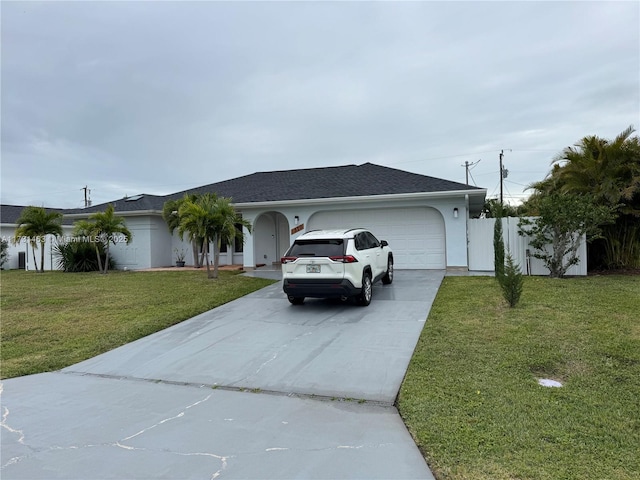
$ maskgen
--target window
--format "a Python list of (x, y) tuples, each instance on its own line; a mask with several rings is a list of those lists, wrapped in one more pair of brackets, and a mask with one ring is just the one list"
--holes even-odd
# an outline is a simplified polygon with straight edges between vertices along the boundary
[(340, 256), (344, 255), (344, 243), (342, 239), (328, 239), (326, 240), (306, 240), (296, 241), (288, 253), (288, 256), (297, 257), (325, 257)]
[(368, 242), (366, 236), (362, 233), (357, 233), (354, 238), (354, 242), (356, 250), (363, 250), (368, 248)]
[(372, 234), (368, 232), (361, 232), (355, 236), (355, 246), (357, 250), (362, 250), (374, 248), (381, 246), (379, 242)]
[(366, 232), (369, 242), (369, 248), (376, 248), (380, 247), (380, 243), (376, 237), (372, 234), (370, 232)]
[[(237, 237), (234, 240), (234, 252), (238, 253), (242, 253), (243, 251), (243, 238), (239, 236), (235, 236)], [(239, 232), (241, 235), (243, 232), (243, 228), (240, 224), (236, 224), (236, 228)]]

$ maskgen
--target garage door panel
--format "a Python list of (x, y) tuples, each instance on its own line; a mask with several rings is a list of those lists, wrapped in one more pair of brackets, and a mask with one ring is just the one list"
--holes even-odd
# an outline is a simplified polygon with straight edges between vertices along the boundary
[(371, 230), (378, 239), (388, 241), (393, 250), (396, 268), (417, 269), (442, 269), (446, 268), (444, 221), (440, 213), (434, 209), (426, 207), (371, 209), (316, 212), (309, 220), (307, 229), (347, 228), (362, 227)]
[(409, 250), (415, 250), (413, 251), (427, 250), (427, 247), (425, 245), (424, 239), (407, 239), (405, 244), (406, 246), (405, 248)]

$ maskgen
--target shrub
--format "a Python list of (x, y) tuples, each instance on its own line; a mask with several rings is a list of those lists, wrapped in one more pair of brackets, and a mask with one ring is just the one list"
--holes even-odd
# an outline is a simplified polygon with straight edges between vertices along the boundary
[(612, 207), (597, 205), (591, 197), (575, 195), (553, 193), (540, 198), (537, 204), (539, 216), (532, 219), (521, 218), (519, 224), (519, 234), (531, 237), (530, 244), (535, 250), (532, 256), (542, 260), (553, 278), (562, 278), (570, 267), (579, 263), (579, 258), (577, 254), (583, 235), (589, 240), (601, 237), (601, 226), (613, 221)]
[[(57, 267), (66, 272), (84, 272), (99, 271), (99, 267), (96, 252), (96, 245), (98, 245), (98, 250), (100, 253), (102, 262), (106, 261), (106, 256), (103, 245), (99, 243), (98, 244), (88, 241), (75, 241), (71, 242), (58, 242), (53, 248), (53, 252), (57, 262)], [(115, 263), (111, 257), (109, 260), (109, 267), (114, 269)]]
[(510, 252), (506, 256), (506, 263), (504, 270), (503, 276), (498, 280), (500, 284), (504, 297), (511, 308), (515, 307), (519, 301), (523, 290), (523, 277), (519, 265), (516, 264)]
[(8, 260), (9, 255), (8, 254), (8, 241), (4, 239), (0, 239), (0, 268), (3, 268), (5, 264)]

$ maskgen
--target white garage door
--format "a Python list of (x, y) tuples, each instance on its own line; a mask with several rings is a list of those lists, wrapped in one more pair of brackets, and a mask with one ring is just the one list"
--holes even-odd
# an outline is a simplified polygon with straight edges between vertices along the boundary
[(351, 228), (360, 227), (368, 229), (379, 239), (388, 241), (394, 253), (395, 268), (404, 269), (442, 269), (446, 268), (445, 251), (445, 234), (444, 221), (440, 213), (434, 209), (425, 207), (412, 207), (410, 208), (398, 208), (324, 211), (315, 213), (309, 220), (307, 230), (337, 228)]

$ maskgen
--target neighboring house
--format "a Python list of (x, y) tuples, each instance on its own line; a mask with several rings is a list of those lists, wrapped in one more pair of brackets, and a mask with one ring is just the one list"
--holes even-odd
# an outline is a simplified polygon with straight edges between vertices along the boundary
[[(17, 226), (16, 222), (25, 206), (4, 205), (0, 205), (0, 237), (8, 241), (8, 260), (3, 267), (3, 269), (25, 269), (34, 270), (33, 255), (33, 250), (27, 241), (23, 240), (14, 245), (15, 233)], [(55, 261), (53, 257), (51, 246), (52, 242), (52, 238), (48, 238), (45, 247), (45, 269), (50, 269), (55, 268)], [(65, 218), (63, 221), (63, 235), (71, 235), (73, 225), (73, 221)], [(63, 213), (66, 210), (53, 208), (46, 208), (47, 211), (55, 211)], [(36, 251), (36, 255), (39, 267), (40, 258), (39, 247)]]
[[(276, 263), (297, 236), (312, 229), (345, 227), (365, 227), (381, 239), (387, 240), (393, 248), (396, 269), (468, 269), (468, 219), (479, 214), (485, 201), (486, 189), (372, 164), (357, 165), (256, 173), (164, 196), (142, 194), (110, 202), (118, 215), (123, 217), (134, 237), (131, 245), (117, 244), (111, 250), (119, 268), (140, 269), (173, 265), (175, 261), (174, 250), (183, 248), (187, 254), (187, 265), (193, 261), (189, 243), (170, 233), (161, 215), (164, 201), (182, 198), (187, 193), (213, 192), (220, 196), (231, 197), (236, 210), (253, 225), (252, 233), (247, 232), (244, 244), (229, 245), (221, 255), (220, 264), (241, 264), (247, 269)], [(7, 235), (18, 216), (22, 207), (2, 205), (2, 235)], [(65, 222), (72, 222), (104, 209), (107, 203), (82, 209), (63, 210)]]

